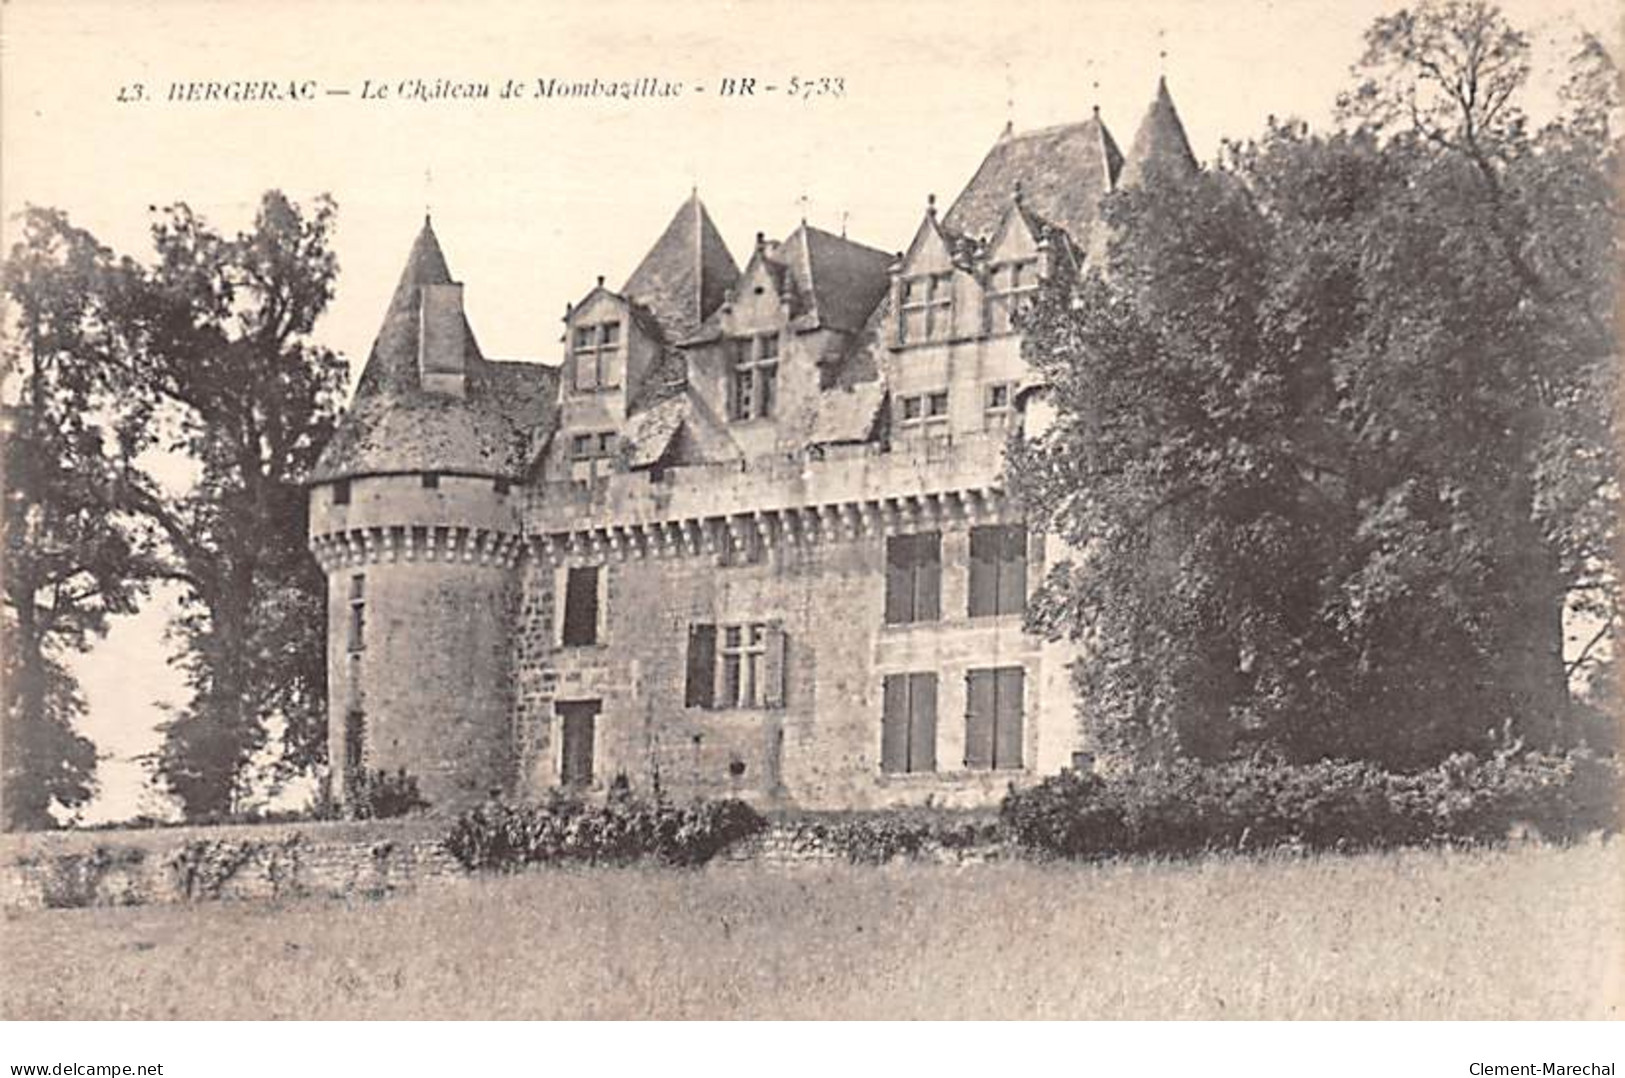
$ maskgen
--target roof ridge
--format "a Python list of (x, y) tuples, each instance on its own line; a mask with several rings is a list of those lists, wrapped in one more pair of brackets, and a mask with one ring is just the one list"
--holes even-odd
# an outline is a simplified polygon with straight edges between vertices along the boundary
[(798, 230), (801, 240), (802, 257), (805, 265), (808, 295), (807, 297), (808, 311), (815, 321), (820, 316), (816, 278), (814, 272), (812, 249), (809, 232), (811, 228), (803, 218)]
[(854, 247), (881, 255), (890, 258), (894, 257), (894, 253), (872, 245), (851, 238), (845, 235), (832, 232), (804, 222), (804, 227), (811, 232), (815, 232), (824, 237)]

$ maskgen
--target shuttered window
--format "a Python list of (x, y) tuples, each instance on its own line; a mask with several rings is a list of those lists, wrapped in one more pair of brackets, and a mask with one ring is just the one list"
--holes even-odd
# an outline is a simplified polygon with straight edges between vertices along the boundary
[(695, 624), (690, 626), (689, 632), (687, 662), (687, 680), (685, 692), (685, 706), (711, 708), (714, 702), (714, 674), (716, 662), (716, 626), (707, 624)]
[(967, 695), (965, 767), (975, 770), (1022, 768), (1023, 749), (1024, 671), (1021, 666), (969, 671), (967, 675)]
[(882, 739), (881, 766), (885, 773), (918, 773), (936, 770), (936, 717), (937, 677), (932, 673), (888, 674), (883, 681)]
[(885, 620), (888, 625), (937, 620), (940, 616), (940, 581), (941, 573), (940, 532), (888, 537), (886, 550), (887, 564), (885, 607)]
[(693, 624), (689, 629), (684, 706), (724, 709), (784, 708), (786, 697), (786, 635), (778, 622), (723, 625)]
[(567, 576), (563, 625), (561, 639), (563, 646), (569, 647), (594, 645), (598, 642), (599, 602), (599, 568), (595, 566), (571, 567)]
[(1027, 536), (1025, 527), (1021, 525), (972, 527), (970, 535), (969, 617), (1019, 613), (1024, 609), (1026, 594), (1026, 559)]

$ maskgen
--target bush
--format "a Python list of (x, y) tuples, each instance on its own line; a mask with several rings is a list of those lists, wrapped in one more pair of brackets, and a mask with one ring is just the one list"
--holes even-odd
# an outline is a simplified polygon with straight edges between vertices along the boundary
[(491, 801), (464, 814), (454, 824), (442, 844), (465, 868), (508, 870), (531, 864), (626, 864), (647, 859), (674, 865), (704, 864), (728, 847), (763, 830), (767, 822), (746, 803), (733, 799), (699, 802), (681, 808), (661, 801), (643, 801), (624, 793), (603, 805), (590, 806), (556, 793), (542, 804), (517, 806)]
[(1108, 779), (1069, 772), (1006, 796), (1000, 816), (1013, 838), (1027, 850), (1053, 856), (1089, 858), (1118, 854), (1188, 855), (1205, 851), (1285, 848), (1352, 850), (1432, 843), (1484, 844), (1501, 841), (1518, 828), (1531, 827), (1544, 838), (1565, 841), (1596, 830), (1617, 830), (1620, 771), (1617, 761), (1579, 750), (1565, 754), (1503, 753), (1483, 760), (1464, 753), (1419, 773), (1391, 773), (1369, 763), (1328, 761), (1303, 766), (1256, 760), (1209, 766), (1184, 763)]
[(348, 800), (346, 808), (355, 819), (382, 819), (399, 817), (428, 808), (430, 803), (421, 795), (416, 778), (402, 768), (392, 775), (381, 769), (374, 771), (356, 770), (347, 779)]

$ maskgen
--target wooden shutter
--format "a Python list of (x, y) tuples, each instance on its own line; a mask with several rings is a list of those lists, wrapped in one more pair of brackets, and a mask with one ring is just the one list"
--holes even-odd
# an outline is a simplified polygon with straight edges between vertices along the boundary
[(885, 623), (898, 624), (913, 620), (912, 552), (910, 548), (910, 537), (894, 536), (887, 539), (886, 548)]
[(786, 656), (786, 638), (781, 623), (773, 622), (766, 627), (765, 634), (761, 694), (762, 706), (768, 708), (783, 708), (785, 704)]
[(593, 778), (595, 729), (598, 706), (596, 702), (571, 702), (557, 705), (561, 721), (562, 744), (560, 752), (561, 784), (569, 786), (590, 784)]
[(609, 570), (607, 565), (596, 570), (595, 575), (594, 611), (595, 618), (594, 629), (594, 642), (601, 644), (607, 642), (608, 612), (608, 592)]
[(1019, 613), (1024, 610), (1026, 591), (1027, 563), (1027, 533), (1024, 525), (1015, 525), (1003, 529), (997, 566), (998, 578), (998, 613)]
[(915, 537), (915, 561), (914, 574), (915, 586), (914, 621), (934, 621), (940, 618), (940, 588), (941, 568), (940, 533), (927, 533)]
[(928, 772), (936, 770), (937, 680), (935, 673), (909, 674), (909, 741), (908, 770), (912, 772)]
[(554, 571), (551, 637), (554, 646), (562, 646), (564, 642), (565, 607), (567, 600), (569, 569), (559, 565)]
[(993, 766), (1000, 769), (1014, 769), (1022, 767), (1023, 744), (1024, 670), (1020, 666), (995, 670), (995, 729)]
[(692, 624), (689, 629), (685, 699), (685, 707), (713, 707), (715, 697), (714, 682), (716, 664), (716, 626), (709, 624)]
[(969, 616), (975, 617), (991, 615), (999, 612), (998, 594), (999, 584), (998, 545), (990, 528), (975, 527), (970, 530), (969, 604), (968, 609)]
[(562, 641), (565, 646), (581, 646), (595, 644), (598, 640), (600, 570), (596, 566), (570, 568), (565, 593)]
[(994, 721), (996, 703), (994, 671), (989, 670), (975, 670), (967, 673), (967, 688), (965, 766), (971, 769), (987, 769), (992, 766)]
[(883, 696), (881, 768), (884, 773), (899, 773), (907, 770), (908, 750), (908, 675), (885, 675), (883, 683)]

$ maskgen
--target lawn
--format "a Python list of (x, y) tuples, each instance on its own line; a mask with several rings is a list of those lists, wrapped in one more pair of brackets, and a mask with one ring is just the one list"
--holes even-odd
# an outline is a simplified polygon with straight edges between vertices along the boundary
[(1625, 955), (1625, 842), (1580, 847), (1263, 859), (1217, 858), (1192, 863), (936, 866), (557, 870), (453, 883), (382, 901), (208, 904), (13, 913), (1, 925), (0, 1017), (9, 1018), (1249, 1018), (1619, 1018)]

